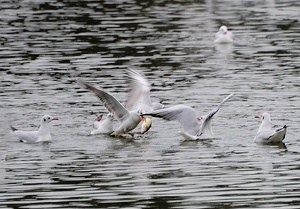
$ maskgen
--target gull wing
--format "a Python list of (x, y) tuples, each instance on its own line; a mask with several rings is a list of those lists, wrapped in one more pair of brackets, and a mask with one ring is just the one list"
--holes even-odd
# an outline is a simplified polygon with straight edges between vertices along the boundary
[(36, 143), (38, 139), (38, 131), (26, 131), (17, 130), (13, 132), (15, 133), (14, 134), (18, 137), (21, 142), (28, 143)]
[(112, 113), (112, 115), (117, 116), (118, 119), (123, 119), (125, 115), (126, 118), (129, 114), (129, 111), (113, 96), (110, 94), (106, 92), (96, 88), (89, 84), (81, 80), (77, 80), (77, 82), (84, 86), (86, 88), (97, 96), (101, 102), (110, 113)]
[(273, 135), (272, 135), (268, 138), (268, 142), (274, 142), (272, 143), (281, 142), (285, 139), (287, 126), (285, 124), (285, 126), (276, 130), (275, 131)]
[(268, 143), (269, 139), (275, 134), (275, 132), (271, 130), (266, 130), (268, 131), (262, 131), (258, 132), (256, 136), (255, 137), (255, 142), (261, 143), (264, 144)]
[(211, 121), (212, 117), (216, 114), (223, 105), (226, 102), (235, 94), (233, 93), (232, 93), (229, 95), (224, 99), (223, 100), (218, 106), (211, 111), (205, 116), (201, 117), (203, 118), (203, 120), (199, 133), (196, 135), (202, 135), (205, 129), (208, 128), (210, 129), (210, 126), (209, 128)]
[(150, 116), (162, 118), (166, 120), (173, 121), (178, 121), (182, 126), (185, 131), (189, 134), (196, 135), (199, 129), (199, 126), (197, 118), (197, 112), (192, 108), (188, 106), (182, 105), (178, 105), (167, 108), (165, 108), (158, 110), (154, 111), (150, 113), (144, 114), (142, 115), (150, 115)]
[(179, 131), (181, 132), (178, 133), (182, 136), (184, 136), (182, 137), (186, 140), (189, 140), (194, 141), (199, 139), (197, 136), (191, 135), (187, 133)]
[(150, 96), (150, 84), (147, 80), (146, 78), (136, 71), (130, 68), (129, 67), (127, 71), (126, 69), (127, 76), (128, 75), (127, 79), (128, 83), (129, 91), (126, 104), (126, 108), (129, 110), (141, 110), (144, 112), (148, 112), (153, 110), (151, 101)]
[(257, 134), (255, 138), (255, 142), (261, 143), (264, 144), (280, 143), (283, 142), (284, 139), (286, 134), (286, 126), (282, 128), (275, 131), (272, 130), (262, 131), (258, 133)]

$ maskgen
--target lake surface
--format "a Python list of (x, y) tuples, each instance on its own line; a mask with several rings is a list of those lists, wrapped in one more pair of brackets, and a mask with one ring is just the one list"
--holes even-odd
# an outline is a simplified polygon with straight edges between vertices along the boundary
[[(32, 1), (28, 0), (16, 1), (9, 0), (1, 2), (0, 25), (0, 99), (1, 114), (0, 121), (0, 208), (198, 208), (300, 208), (300, 100), (299, 95), (300, 67), (300, 5), (298, 0), (264, 1), (163, 1), (91, 1)], [(105, 109), (92, 94), (74, 82), (73, 78), (80, 78), (111, 93), (122, 102), (126, 100), (127, 88), (124, 71), (128, 65), (144, 74), (152, 85), (151, 94), (153, 101), (163, 101), (164, 105), (185, 104), (196, 108), (200, 115), (206, 114), (231, 92), (236, 94), (216, 115), (213, 121), (215, 139), (185, 143), (179, 134), (180, 127), (178, 123), (154, 119), (153, 126), (145, 136), (136, 135), (133, 140), (116, 138), (104, 135), (89, 136), (96, 113), (106, 113)], [(288, 125), (285, 147), (256, 145), (253, 140), (261, 121), (253, 117), (267, 111), (272, 117), (273, 129)], [(52, 142), (48, 144), (22, 144), (11, 133), (9, 125), (26, 130), (38, 129), (40, 119), (45, 113), (60, 118), (51, 123)], [(235, 33), (236, 44), (214, 45), (214, 35), (223, 24)]]

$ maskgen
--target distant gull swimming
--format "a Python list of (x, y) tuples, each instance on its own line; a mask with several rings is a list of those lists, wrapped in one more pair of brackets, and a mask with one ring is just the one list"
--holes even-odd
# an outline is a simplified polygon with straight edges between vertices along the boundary
[(221, 26), (219, 30), (216, 34), (215, 37), (215, 41), (213, 42), (218, 43), (233, 43), (234, 41), (234, 37), (233, 33), (229, 31), (227, 27), (223, 25), (224, 26)]

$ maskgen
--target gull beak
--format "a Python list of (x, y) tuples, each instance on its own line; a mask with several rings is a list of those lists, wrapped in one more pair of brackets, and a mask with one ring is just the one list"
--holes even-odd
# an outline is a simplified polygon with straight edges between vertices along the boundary
[(58, 118), (54, 117), (53, 116), (52, 120), (58, 120)]
[(256, 115), (255, 118), (261, 118), (261, 116), (260, 115)]

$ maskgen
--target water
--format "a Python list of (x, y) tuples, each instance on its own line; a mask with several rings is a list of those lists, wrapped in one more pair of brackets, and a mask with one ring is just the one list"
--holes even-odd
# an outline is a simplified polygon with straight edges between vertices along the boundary
[[(299, 39), (300, 27), (299, 20), (300, 6), (298, 1), (162, 1), (79, 1), (8, 1), (1, 2), (0, 29), (1, 33), (0, 68), (1, 121), (0, 166), (0, 208), (299, 208), (300, 200), (299, 170), (300, 166), (299, 125), (300, 104), (299, 93)], [(228, 93), (235, 92), (235, 96), (218, 112), (213, 122), (216, 139), (196, 142), (183, 142), (178, 132), (180, 128), (177, 123), (155, 119), (153, 127), (146, 136), (136, 136), (134, 140), (117, 139), (107, 136), (88, 136), (95, 114), (106, 112), (93, 95), (83, 89), (73, 81), (71, 77), (78, 77), (110, 92), (121, 101), (125, 101), (127, 88), (124, 78), (126, 65), (144, 73), (151, 83), (153, 100), (163, 100), (165, 105), (186, 104), (196, 108), (201, 115), (210, 112)], [(59, 117), (59, 121), (52, 122), (51, 130), (53, 142), (49, 144), (30, 145), (19, 143), (8, 129), (8, 125), (27, 130), (37, 129), (40, 118), (44, 113)], [(261, 146), (252, 142), (260, 123), (254, 116), (266, 111), (271, 114), (274, 128), (287, 124), (286, 148), (278, 146)], [(237, 41), (235, 45), (213, 45), (214, 33), (224, 24), (233, 30)]]

